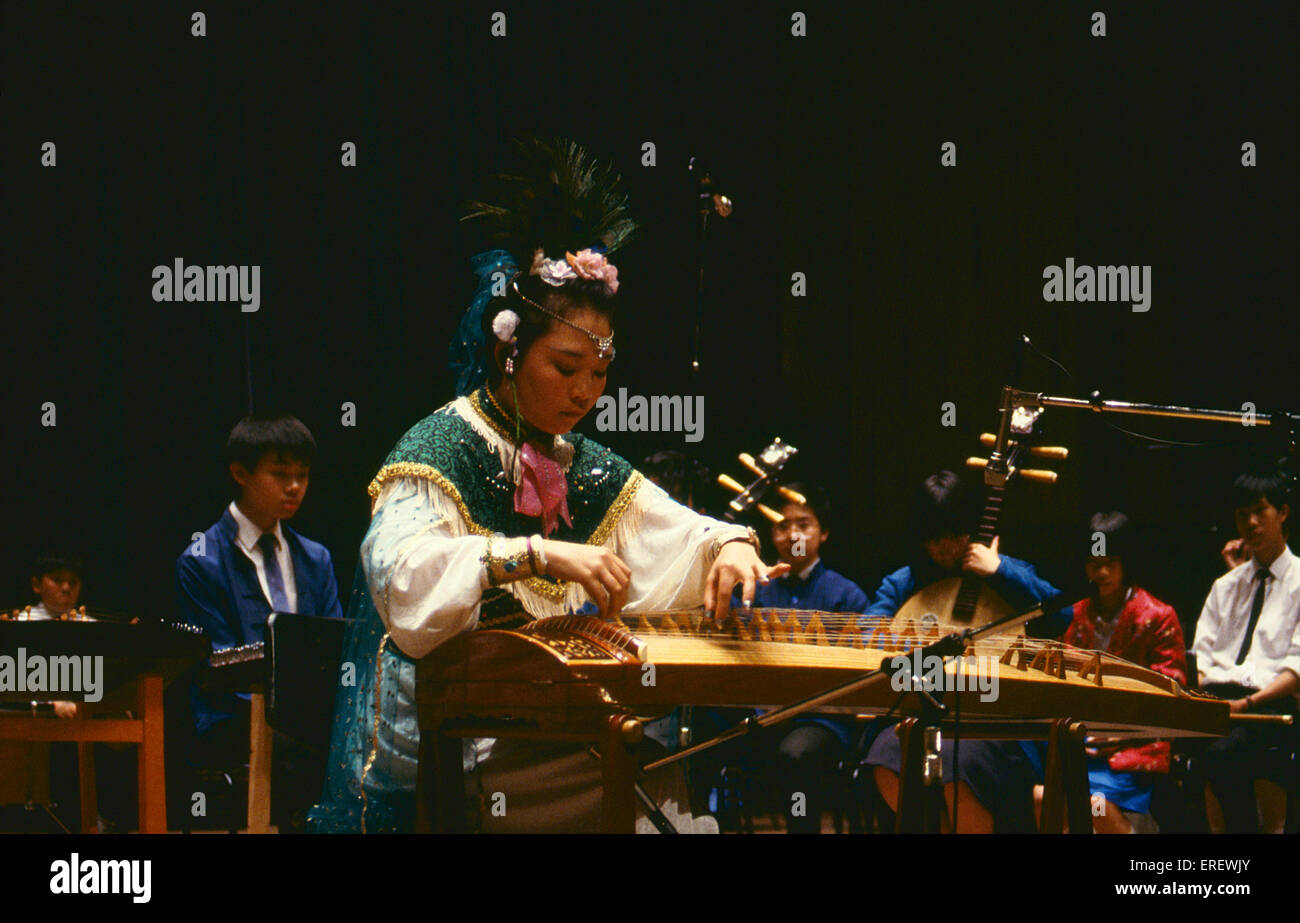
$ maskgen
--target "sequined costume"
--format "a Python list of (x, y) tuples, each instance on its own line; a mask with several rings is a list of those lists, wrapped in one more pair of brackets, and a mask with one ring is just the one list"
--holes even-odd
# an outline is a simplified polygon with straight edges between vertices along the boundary
[[(489, 535), (519, 536), (537, 532), (537, 520), (515, 513), (512, 500), (520, 469), (512, 422), (484, 388), (444, 406), (404, 434), (369, 487), (374, 504), (349, 605), (352, 621), (342, 662), (355, 670), (354, 683), (339, 688), (325, 794), (310, 816), (314, 830), (325, 832), (405, 832), (413, 829), (419, 732), (414, 697), (416, 661), (461, 631), (505, 625), (484, 612), (483, 597), (489, 587), (482, 558)], [(613, 452), (579, 435), (556, 437), (550, 454), (565, 465), (572, 525), (562, 523), (551, 539), (610, 547), (632, 570), (627, 611), (699, 606), (707, 574), (722, 542), (748, 536), (745, 528), (703, 517), (678, 504)], [(588, 602), (583, 587), (544, 576), (503, 585), (532, 618), (575, 612)], [(508, 748), (484, 741), (466, 749), (466, 768), (491, 767)], [(600, 769), (566, 753), (550, 754), (577, 773)], [(590, 829), (590, 804), (579, 810), (574, 829)], [(575, 784), (589, 795), (590, 785)]]

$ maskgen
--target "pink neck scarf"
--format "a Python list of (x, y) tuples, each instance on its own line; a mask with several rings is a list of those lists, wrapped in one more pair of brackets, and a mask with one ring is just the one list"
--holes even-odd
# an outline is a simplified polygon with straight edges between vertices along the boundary
[(558, 463), (545, 456), (526, 441), (520, 449), (521, 467), (520, 479), (514, 498), (514, 511), (527, 516), (541, 518), (543, 524), (542, 535), (547, 536), (557, 528), (559, 519), (563, 518), (567, 525), (572, 526), (567, 503), (567, 483), (563, 469)]

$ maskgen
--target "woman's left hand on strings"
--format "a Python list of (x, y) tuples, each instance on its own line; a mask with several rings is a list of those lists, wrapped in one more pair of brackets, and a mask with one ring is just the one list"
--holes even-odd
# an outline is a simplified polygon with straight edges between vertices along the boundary
[(714, 614), (715, 624), (722, 624), (730, 613), (732, 591), (737, 584), (743, 584), (742, 599), (747, 603), (752, 603), (758, 583), (790, 573), (789, 564), (781, 563), (770, 567), (765, 565), (750, 543), (737, 540), (723, 545), (706, 579), (704, 598), (705, 610)]

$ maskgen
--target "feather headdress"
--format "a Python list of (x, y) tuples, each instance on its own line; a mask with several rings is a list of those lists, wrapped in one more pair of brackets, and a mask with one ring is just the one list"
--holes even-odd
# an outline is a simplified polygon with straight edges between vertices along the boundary
[(559, 259), (566, 253), (594, 247), (610, 254), (628, 242), (638, 227), (629, 216), (626, 195), (618, 189), (622, 177), (611, 165), (598, 162), (578, 143), (561, 139), (526, 138), (514, 142), (517, 165), (493, 177), (491, 196), (466, 203), (467, 212), (461, 220), (479, 222), (494, 244), (514, 253), (523, 268), (531, 264), (534, 251), (540, 247), (548, 257)]

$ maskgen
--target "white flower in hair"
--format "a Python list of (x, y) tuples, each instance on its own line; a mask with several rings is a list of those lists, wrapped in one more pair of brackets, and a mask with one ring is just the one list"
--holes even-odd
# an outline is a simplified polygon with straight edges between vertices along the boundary
[(539, 276), (547, 284), (557, 288), (566, 282), (579, 277), (566, 259), (548, 260), (541, 248), (536, 248), (530, 274)]
[(507, 309), (498, 313), (492, 321), (492, 330), (495, 336), (502, 342), (510, 342), (514, 335), (521, 318), (513, 310)]

